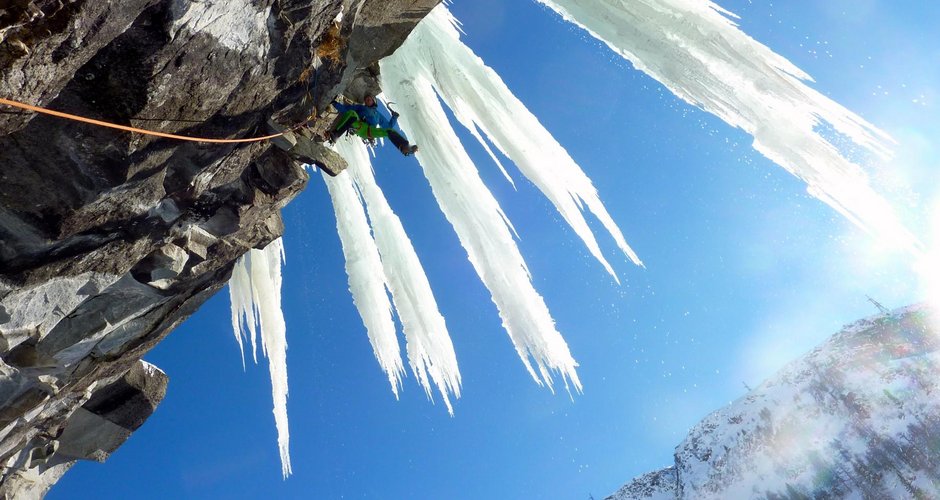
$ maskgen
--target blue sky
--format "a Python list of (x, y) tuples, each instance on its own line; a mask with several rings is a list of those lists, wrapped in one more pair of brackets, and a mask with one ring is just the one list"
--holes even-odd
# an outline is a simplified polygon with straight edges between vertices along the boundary
[[(866, 294), (893, 308), (923, 299), (904, 255), (889, 254), (832, 210), (806, 194), (803, 184), (753, 151), (748, 136), (683, 103), (594, 40), (530, 0), (457, 0), (451, 8), (464, 23), (465, 41), (496, 70), (588, 173), (646, 269), (617, 258), (614, 242), (600, 238), (624, 285), (616, 285), (534, 187), (521, 180), (514, 191), (471, 138), (464, 141), (490, 187), (521, 234), (520, 248), (577, 361), (585, 392), (573, 398), (538, 387), (525, 371), (500, 324), (497, 311), (436, 204), (417, 164), (387, 147), (378, 154), (375, 174), (416, 245), (453, 338), (463, 378), (463, 395), (450, 418), (440, 401), (432, 405), (410, 375), (397, 402), (376, 362), (348, 292), (339, 239), (326, 189), (318, 178), (285, 211), (287, 260), (284, 307), (288, 324), (292, 479), (281, 481), (266, 364), (243, 370), (230, 327), (227, 292), (219, 294), (145, 358), (171, 375), (168, 397), (149, 421), (105, 464), (79, 463), (52, 492), (50, 498), (578, 498), (604, 497), (638, 474), (666, 466), (689, 427), (836, 331), (842, 324), (875, 312)], [(741, 16), (742, 29), (815, 76), (817, 89), (893, 134), (899, 142), (896, 160), (873, 170), (917, 230), (926, 223), (925, 208), (937, 193), (937, 154), (940, 38), (934, 27), (940, 7), (912, 1), (794, 0), (772, 4), (739, 0), (720, 3)]]

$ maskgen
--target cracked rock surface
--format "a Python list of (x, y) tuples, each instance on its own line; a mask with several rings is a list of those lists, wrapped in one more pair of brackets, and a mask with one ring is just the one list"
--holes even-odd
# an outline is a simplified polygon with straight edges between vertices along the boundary
[[(103, 460), (151, 414), (166, 390), (167, 376), (139, 359), (226, 283), (236, 260), (250, 248), (261, 248), (284, 232), (279, 210), (303, 189), (309, 178), (299, 161), (268, 142), (210, 145), (132, 134), (5, 108), (0, 116), (0, 494), (10, 497), (41, 496), (76, 459)], [(124, 125), (183, 135), (218, 138), (242, 138), (269, 134), (268, 119), (289, 127), (323, 111), (337, 95), (363, 93), (379, 59), (393, 52), (439, 0), (11, 0), (0, 5), (0, 97)], [(337, 35), (343, 42), (328, 55), (318, 54), (318, 46)]]

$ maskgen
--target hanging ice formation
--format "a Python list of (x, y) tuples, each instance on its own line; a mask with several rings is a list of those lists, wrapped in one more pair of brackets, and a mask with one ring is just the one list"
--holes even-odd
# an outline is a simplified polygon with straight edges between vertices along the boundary
[(342, 173), (334, 180), (323, 175), (334, 209), (338, 232), (342, 245), (351, 295), (364, 324), (372, 347), (379, 364), (388, 377), (392, 390), (397, 397), (404, 370), (392, 314), (392, 307), (386, 291), (386, 280), (379, 252), (371, 233), (370, 227), (358, 195), (348, 174)]
[(881, 240), (919, 253), (920, 243), (903, 225), (888, 202), (873, 190), (863, 170), (840, 154), (837, 148), (817, 132), (817, 128), (823, 121), (859, 145), (882, 157), (888, 157), (891, 138), (860, 117), (807, 86), (803, 81), (812, 81), (811, 77), (784, 58), (742, 32), (733, 22), (734, 14), (707, 0), (539, 0), (567, 20), (585, 29), (643, 72), (660, 82), (681, 99), (717, 116), (732, 126), (740, 128), (753, 136), (755, 149), (808, 184), (809, 193), (828, 204), (859, 226), (874, 233)]
[(286, 404), (288, 392), (286, 357), (286, 327), (281, 307), (281, 267), (284, 261), (283, 240), (277, 239), (261, 250), (252, 249), (238, 260), (229, 283), (233, 330), (244, 362), (243, 338), (247, 337), (251, 345), (253, 359), (257, 362), (256, 350), (257, 334), (260, 329), (262, 353), (268, 358), (274, 405), (273, 410), (278, 437), (278, 443), (283, 475), (286, 479), (291, 473), (289, 450), (289, 430)]
[(623, 252), (636, 264), (641, 263), (606, 210), (590, 180), (552, 136), (511, 92), (497, 74), (460, 41), (453, 17), (444, 6), (439, 6), (416, 27), (407, 40), (393, 55), (381, 61), (382, 87), (387, 97), (404, 109), (400, 122), (411, 138), (422, 147), (417, 156), (441, 209), (454, 228), (480, 278), (490, 291), (506, 329), (524, 365), (537, 382), (553, 386), (552, 371), (560, 373), (567, 388), (569, 379), (580, 392), (581, 386), (575, 370), (576, 364), (543, 299), (534, 289), (524, 260), (513, 238), (512, 225), (482, 180), (447, 119), (438, 96), (490, 154), (507, 177), (511, 177), (485, 142), (483, 135), (516, 164), (521, 172), (549, 198), (562, 216), (585, 243), (589, 250), (615, 278), (581, 212), (584, 206), (595, 215)]
[(358, 140), (347, 137), (337, 142), (336, 149), (348, 162), (349, 168), (334, 179), (323, 175), (333, 203), (344, 253), (351, 294), (365, 324), (376, 357), (387, 375), (397, 398), (402, 371), (402, 362), (387, 291), (391, 293), (392, 303), (402, 323), (409, 366), (430, 398), (432, 384), (436, 386), (449, 412), (454, 413), (448, 394), (460, 395), (460, 376), (452, 343), (423, 269), (399, 218), (395, 215), (375, 180), (366, 147)]
[[(383, 85), (394, 87), (406, 80), (424, 78), (452, 111), (460, 123), (474, 135), (511, 182), (511, 178), (482, 136), (486, 136), (499, 150), (515, 163), (523, 175), (541, 190), (612, 276), (613, 272), (602, 253), (581, 212), (583, 204), (594, 214), (614, 239), (619, 248), (636, 264), (642, 264), (608, 213), (591, 181), (565, 150), (503, 82), (502, 78), (461, 42), (455, 19), (444, 6), (440, 6), (421, 22), (406, 42), (396, 53), (382, 61), (383, 75), (386, 68), (398, 73), (400, 77), (384, 76)], [(427, 101), (436, 99), (434, 92), (421, 96)]]

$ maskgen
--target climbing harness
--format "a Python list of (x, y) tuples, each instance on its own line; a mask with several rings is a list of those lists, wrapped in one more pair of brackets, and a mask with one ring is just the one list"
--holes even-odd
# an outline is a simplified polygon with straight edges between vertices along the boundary
[(275, 134), (257, 137), (238, 139), (224, 139), (195, 137), (172, 134), (117, 124), (39, 107), (8, 99), (0, 98), (0, 104), (34, 112), (108, 128), (116, 129), (134, 133), (178, 140), (193, 142), (222, 144), (259, 142), (280, 137), (286, 133), (300, 128), (316, 118), (312, 116), (292, 128)]
[(365, 145), (371, 147), (375, 147), (377, 143), (377, 139), (383, 139), (388, 137), (388, 131), (383, 128), (369, 125), (366, 121), (362, 120), (355, 111), (349, 110), (339, 117), (336, 125), (332, 130), (337, 131), (345, 126), (348, 122), (352, 121), (348, 128), (342, 135), (350, 133), (360, 138)]

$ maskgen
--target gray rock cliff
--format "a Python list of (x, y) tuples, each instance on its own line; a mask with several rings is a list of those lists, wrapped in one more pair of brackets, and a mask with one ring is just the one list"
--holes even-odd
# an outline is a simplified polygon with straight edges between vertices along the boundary
[(803, 498), (927, 499), (940, 497), (940, 368), (940, 341), (936, 312), (917, 306), (852, 323), (807, 355), (795, 361), (743, 397), (706, 417), (690, 431), (685, 440), (676, 448), (673, 466), (638, 477), (613, 494), (609, 499), (744, 498), (778, 499)]
[[(228, 281), (234, 262), (250, 248), (261, 248), (284, 232), (279, 210), (302, 190), (309, 179), (297, 158), (266, 142), (243, 144), (203, 144), (128, 133), (0, 107), (0, 495), (39, 496), (77, 459), (103, 460), (152, 413), (166, 389), (166, 376), (139, 359)], [(355, 98), (373, 91), (378, 59), (390, 54), (439, 0), (12, 0), (0, 3), (0, 97), (124, 125), (189, 136), (235, 138), (267, 135), (273, 122), (285, 128), (324, 111), (331, 100), (344, 92)], [(312, 121), (311, 128), (323, 130), (325, 119)]]

